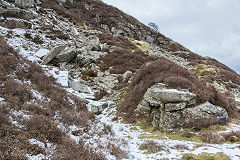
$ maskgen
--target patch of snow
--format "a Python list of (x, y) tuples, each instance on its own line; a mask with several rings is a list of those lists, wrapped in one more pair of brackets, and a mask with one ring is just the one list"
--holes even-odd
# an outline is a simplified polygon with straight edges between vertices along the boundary
[(25, 29), (17, 28), (16, 29), (12, 29), (12, 31), (19, 35), (23, 35), (27, 32), (26, 31)]
[(66, 88), (66, 91), (75, 95), (79, 97), (79, 98), (86, 99), (91, 99), (89, 100), (95, 99), (94, 95), (92, 94), (85, 93), (81, 93), (72, 89), (73, 88)]
[(26, 119), (31, 119), (29, 118), (33, 116), (30, 115), (28, 115), (25, 113), (26, 112), (22, 110), (18, 111), (15, 110), (11, 111), (11, 114), (16, 117), (19, 117), (20, 116)]
[(240, 102), (240, 98), (235, 98), (235, 101)]
[(28, 160), (43, 160), (48, 158), (44, 155), (42, 154), (35, 155), (31, 155), (27, 154), (26, 157)]
[(31, 144), (35, 144), (42, 148), (45, 148), (45, 144), (35, 139), (29, 139), (29, 143)]
[(1, 102), (5, 101), (5, 99), (0, 97), (0, 102)]
[(49, 50), (47, 49), (42, 48), (38, 50), (35, 55), (36, 56), (40, 58), (44, 57), (45, 56), (49, 53)]
[(68, 87), (68, 71), (61, 71), (56, 67), (52, 67), (51, 71), (50, 69), (49, 72), (55, 79), (56, 77), (56, 82), (63, 86), (64, 87)]
[(37, 91), (32, 89), (31, 91), (34, 97), (40, 100), (43, 100), (44, 98), (41, 93), (40, 93)]
[(45, 145), (44, 143), (39, 141), (35, 139), (29, 139), (29, 143), (33, 145), (35, 145), (33, 144), (37, 145), (45, 150), (46, 155), (41, 154), (35, 155), (31, 155), (27, 154), (26, 156), (28, 160), (38, 160), (51, 159), (49, 158), (53, 155), (55, 148), (55, 146), (51, 143), (47, 142)]
[(9, 116), (10, 121), (11, 123), (19, 128), (23, 128), (24, 126), (19, 124), (18, 121), (14, 120), (12, 116)]
[[(103, 123), (105, 123), (112, 126), (112, 129), (116, 137), (118, 137), (124, 139), (128, 142), (128, 145), (124, 146), (123, 149), (128, 153), (128, 157), (122, 159), (134, 159), (138, 160), (145, 159), (151, 160), (165, 158), (174, 159), (181, 158), (183, 154), (190, 153), (196, 154), (200, 154), (204, 152), (215, 154), (219, 152), (223, 152), (225, 154), (232, 160), (239, 160), (239, 158), (240, 148), (238, 148), (239, 144), (203, 144), (202, 143), (203, 147), (195, 148), (196, 145), (201, 145), (201, 144), (194, 142), (188, 141), (172, 140), (167, 138), (167, 139), (156, 140), (152, 139), (142, 139), (140, 138), (142, 134), (151, 134), (147, 132), (145, 132), (138, 127), (137, 126), (133, 126), (130, 124), (123, 124), (120, 120), (118, 121), (113, 121), (111, 120), (116, 112), (116, 108), (108, 108), (103, 111), (101, 115), (97, 116), (98, 119)], [(145, 151), (139, 149), (141, 144), (148, 140), (153, 140), (163, 146), (164, 150), (160, 152), (152, 154), (148, 154), (144, 153)], [(178, 150), (173, 147), (178, 145), (183, 145), (187, 147), (189, 149), (184, 149)], [(135, 129), (131, 129), (132, 127), (137, 128)]]
[(225, 133), (236, 132), (240, 131), (240, 120), (236, 120), (231, 122), (227, 125), (226, 130), (227, 131), (220, 131), (216, 133)]
[(63, 86), (64, 87), (68, 87), (68, 71), (59, 71), (59, 74), (57, 78), (57, 82)]

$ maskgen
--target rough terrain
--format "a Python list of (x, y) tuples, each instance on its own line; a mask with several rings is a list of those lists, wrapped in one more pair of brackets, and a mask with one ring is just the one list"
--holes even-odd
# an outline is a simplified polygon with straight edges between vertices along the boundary
[(223, 157), (227, 159), (236, 160), (240, 159), (240, 124), (239, 120), (240, 78), (238, 74), (215, 60), (208, 57), (202, 57), (190, 51), (179, 44), (142, 24), (132, 17), (100, 1), (79, 1), (53, 1), (15, 0), (17, 1), (0, 1), (0, 54), (1, 58), (0, 103), (1, 108), (0, 159), (140, 159), (180, 159), (191, 155), (186, 153), (192, 153), (196, 155), (203, 153)]

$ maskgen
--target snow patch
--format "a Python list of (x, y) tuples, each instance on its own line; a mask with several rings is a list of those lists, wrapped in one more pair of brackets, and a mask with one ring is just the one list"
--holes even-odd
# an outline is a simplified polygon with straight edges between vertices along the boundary
[(5, 101), (5, 99), (0, 97), (0, 102), (1, 102)]
[(45, 56), (49, 53), (49, 50), (47, 49), (42, 48), (38, 50), (35, 55), (36, 56), (40, 58), (44, 57)]
[(31, 155), (27, 154), (26, 157), (28, 160), (43, 160), (48, 158), (44, 155), (42, 154), (35, 155)]
[(35, 139), (29, 139), (29, 143), (33, 145), (34, 144), (35, 144), (42, 148), (45, 148), (45, 144)]

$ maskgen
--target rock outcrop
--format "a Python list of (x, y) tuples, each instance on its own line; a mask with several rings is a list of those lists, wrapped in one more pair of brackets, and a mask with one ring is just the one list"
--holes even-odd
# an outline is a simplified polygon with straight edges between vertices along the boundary
[(136, 115), (141, 115), (152, 120), (152, 124), (155, 129), (159, 129), (163, 131), (169, 131), (178, 130), (183, 128), (187, 128), (195, 126), (203, 127), (207, 127), (214, 124), (219, 124), (223, 125), (226, 124), (228, 118), (228, 114), (225, 109), (214, 105), (208, 102), (200, 105), (196, 105), (196, 95), (192, 93), (186, 91), (182, 91), (174, 89), (167, 89), (163, 83), (159, 83), (154, 85), (147, 90), (141, 103), (140, 103), (135, 111)]

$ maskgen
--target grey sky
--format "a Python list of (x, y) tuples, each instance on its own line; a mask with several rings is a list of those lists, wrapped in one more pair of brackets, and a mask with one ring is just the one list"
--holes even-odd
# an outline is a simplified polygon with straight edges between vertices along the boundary
[(145, 24), (151, 22), (155, 22), (159, 27), (160, 32), (172, 39), (180, 43), (194, 52), (204, 56), (209, 56), (214, 58), (225, 64), (239, 73), (240, 73), (240, 0), (146, 0), (148, 1), (140, 0), (103, 0), (105, 3), (110, 4), (133, 16)]

